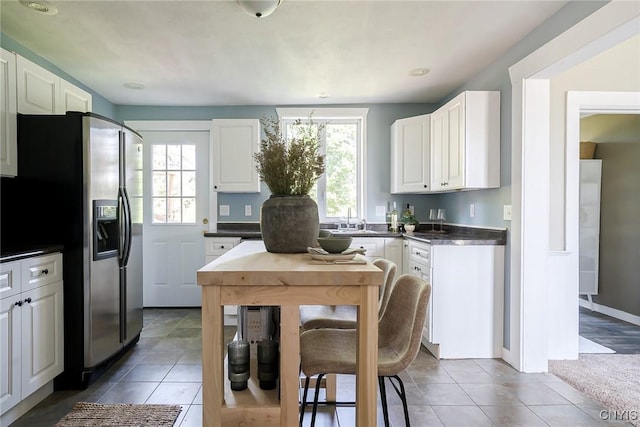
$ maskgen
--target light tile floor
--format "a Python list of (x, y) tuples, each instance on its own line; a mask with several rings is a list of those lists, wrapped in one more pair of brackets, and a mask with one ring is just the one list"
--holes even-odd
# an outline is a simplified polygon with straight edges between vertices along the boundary
[[(423, 347), (416, 360), (402, 375), (408, 395), (410, 417), (413, 426), (563, 426), (628, 425), (602, 421), (598, 415), (604, 408), (551, 374), (521, 374), (502, 361), (491, 359), (457, 360), (436, 360)], [(175, 426), (183, 427), (202, 426), (201, 356), (200, 309), (144, 309), (144, 327), (140, 342), (84, 391), (57, 391), (15, 422), (12, 426), (52, 426), (79, 401), (106, 403), (177, 403), (183, 407)], [(317, 427), (348, 427), (354, 425), (355, 412), (352, 406), (320, 406)], [(391, 422), (394, 427), (404, 426), (402, 407), (392, 387), (387, 386)], [(354, 400), (354, 377), (340, 376), (338, 380), (338, 401)], [(305, 426), (310, 424), (310, 405), (305, 418)], [(378, 425), (383, 425), (380, 409)]]

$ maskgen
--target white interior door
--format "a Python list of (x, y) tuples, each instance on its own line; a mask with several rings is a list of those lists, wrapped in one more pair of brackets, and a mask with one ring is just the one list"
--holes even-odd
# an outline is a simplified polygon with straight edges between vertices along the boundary
[(181, 307), (201, 305), (201, 290), (196, 282), (196, 271), (205, 264), (205, 253), (203, 231), (208, 231), (209, 199), (208, 195), (209, 165), (209, 130), (190, 131), (181, 130), (177, 131), (141, 131), (144, 139), (144, 233), (143, 260), (144, 290), (143, 295), (145, 307)]

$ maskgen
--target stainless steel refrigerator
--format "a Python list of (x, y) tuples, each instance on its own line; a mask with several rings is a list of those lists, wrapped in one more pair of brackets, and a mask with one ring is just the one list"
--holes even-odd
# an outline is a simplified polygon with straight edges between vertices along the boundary
[(112, 120), (90, 113), (68, 113), (64, 115), (18, 115), (18, 177), (10, 185), (17, 196), (22, 195), (18, 214), (12, 219), (20, 233), (12, 238), (30, 242), (64, 244), (63, 257), (65, 344), (65, 371), (55, 381), (56, 388), (84, 388), (119, 355), (138, 341), (142, 327), (142, 137), (134, 131)]

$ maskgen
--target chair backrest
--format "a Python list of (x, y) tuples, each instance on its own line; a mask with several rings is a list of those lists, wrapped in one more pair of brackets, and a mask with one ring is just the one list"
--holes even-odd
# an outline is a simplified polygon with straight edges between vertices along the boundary
[(410, 365), (415, 359), (418, 353), (421, 341), (422, 331), (426, 316), (428, 302), (431, 294), (431, 284), (416, 276), (405, 274), (399, 277), (396, 281), (383, 317), (379, 322), (379, 347), (388, 346), (393, 348), (398, 357), (397, 363), (394, 367), (399, 373)]
[(397, 268), (396, 264), (386, 259), (378, 259), (373, 262), (373, 264), (382, 270), (384, 274), (383, 283), (380, 288), (379, 299), (379, 319), (381, 319), (387, 306), (389, 298), (393, 289), (395, 282)]

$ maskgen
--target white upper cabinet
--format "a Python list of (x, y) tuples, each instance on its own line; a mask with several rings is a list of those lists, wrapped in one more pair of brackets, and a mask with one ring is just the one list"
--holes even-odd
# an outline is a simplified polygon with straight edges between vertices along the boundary
[(17, 111), (16, 90), (16, 54), (0, 48), (0, 175), (5, 176), (17, 176), (17, 126), (16, 115)]
[(431, 191), (450, 191), (468, 189), (495, 188), (500, 187), (500, 93), (496, 91), (465, 91), (431, 114)]
[(390, 155), (391, 163), (391, 193), (422, 193), (430, 191), (430, 114), (396, 120), (391, 127), (391, 151)]
[(258, 119), (214, 119), (212, 124), (211, 143), (212, 187), (213, 191), (239, 193), (260, 193), (260, 182), (253, 155), (259, 151), (260, 137), (260, 124)]
[(92, 110), (92, 96), (87, 92), (75, 86), (40, 66), (18, 55), (17, 60), (17, 100), (18, 112), (24, 114), (63, 114), (67, 111), (76, 111), (87, 112)]
[(61, 79), (61, 84), (60, 88), (62, 108), (58, 113), (63, 114), (68, 111), (92, 112), (92, 95), (89, 93), (66, 81)]

